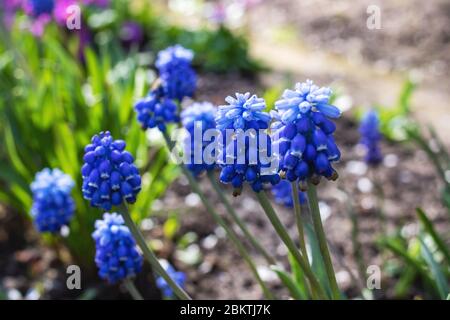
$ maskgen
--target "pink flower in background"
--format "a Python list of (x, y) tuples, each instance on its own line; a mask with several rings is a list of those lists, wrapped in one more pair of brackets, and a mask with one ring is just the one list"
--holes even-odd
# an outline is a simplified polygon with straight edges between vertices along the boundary
[(1, 4), (1, 6), (0, 10), (4, 12), (3, 22), (6, 27), (10, 28), (14, 22), (16, 13), (21, 7), (22, 9), (22, 4), (23, 0), (3, 0)]
[(76, 0), (56, 0), (54, 11), (53, 10), (54, 17), (57, 23), (61, 25), (65, 25), (66, 23), (67, 18), (69, 15), (67, 12), (67, 8), (73, 5), (78, 3), (78, 1)]
[(38, 37), (40, 37), (43, 35), (45, 28), (45, 27), (51, 20), (51, 16), (47, 14), (43, 14), (33, 20), (30, 27), (30, 30), (32, 34)]
[(225, 4), (221, 2), (216, 2), (218, 3), (215, 3), (212, 9), (212, 11), (209, 17), (210, 20), (216, 23), (220, 24), (224, 23), (227, 17), (227, 9)]

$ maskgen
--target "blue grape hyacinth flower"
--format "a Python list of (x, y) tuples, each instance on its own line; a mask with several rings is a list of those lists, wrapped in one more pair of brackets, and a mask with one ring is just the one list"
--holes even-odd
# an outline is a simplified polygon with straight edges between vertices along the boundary
[(191, 65), (191, 62), (193, 58), (193, 51), (186, 49), (179, 45), (174, 45), (176, 46), (169, 47), (159, 52), (155, 65), (158, 70), (162, 86), (165, 94), (168, 98), (180, 101), (185, 97), (193, 97), (196, 87), (197, 76)]
[(26, 8), (30, 13), (33, 17), (38, 17), (45, 14), (47, 15), (51, 15), (55, 6), (55, 1), (53, 0), (28, 0), (25, 4)]
[(177, 113), (177, 107), (175, 103), (172, 99), (165, 97), (163, 90), (161, 87), (151, 91), (148, 96), (140, 100), (135, 104), (134, 108), (137, 113), (137, 119), (144, 130), (156, 127), (162, 131), (165, 131), (168, 123), (173, 123), (179, 120)]
[(92, 234), (93, 239), (95, 240), (96, 248), (95, 262), (99, 270), (98, 273), (101, 278), (106, 280), (111, 283), (115, 283), (123, 279), (134, 276), (142, 270), (143, 258), (137, 249), (135, 241), (129, 229), (124, 223), (123, 217), (116, 213), (105, 213), (102, 220), (97, 220), (95, 224), (95, 230)]
[[(179, 286), (184, 289), (185, 287), (186, 277), (185, 273), (177, 271), (166, 261), (161, 261), (163, 262), (162, 264), (165, 270), (173, 281)], [(156, 280), (156, 284), (157, 286), (161, 291), (165, 299), (171, 299), (175, 298), (175, 296), (171, 288), (165, 280), (164, 278), (160, 277), (159, 276)]]
[(33, 196), (33, 202), (31, 210), (31, 214), (34, 219), (35, 224), (39, 232), (50, 232), (54, 233), (59, 232), (62, 227), (68, 225), (74, 213), (75, 208), (75, 204), (71, 195), (72, 188), (74, 187), (74, 182), (70, 176), (57, 169), (52, 169), (46, 168), (36, 174), (35, 179), (31, 185), (31, 189)]
[(336, 127), (332, 119), (340, 117), (340, 110), (336, 107), (329, 104), (331, 89), (314, 85), (309, 79), (306, 83), (298, 83), (294, 90), (285, 90), (281, 99), (275, 103), (276, 112), (271, 112), (276, 121), (272, 124), (274, 144), (274, 152), (279, 159), (281, 169), (289, 181), (297, 181), (304, 182), (309, 178), (314, 178), (313, 182), (317, 183), (320, 176), (335, 180), (338, 173), (333, 169), (332, 164), (340, 159), (340, 153), (333, 136)]
[(258, 192), (262, 190), (264, 184), (275, 184), (279, 182), (279, 176), (277, 172), (278, 168), (272, 168), (271, 155), (271, 147), (272, 141), (266, 130), (269, 126), (271, 118), (269, 114), (263, 111), (265, 108), (265, 100), (254, 95), (237, 93), (235, 98), (230, 96), (225, 99), (230, 104), (219, 107), (216, 118), (216, 128), (221, 131), (220, 144), (217, 161), (221, 168), (220, 180), (224, 183), (231, 183), (234, 188), (234, 195), (238, 195), (243, 186), (244, 182), (248, 182), (254, 191)]
[(129, 152), (125, 150), (126, 144), (124, 140), (114, 140), (110, 133), (107, 131), (94, 136), (89, 144), (85, 147), (84, 162), (82, 169), (83, 184), (82, 189), (84, 198), (88, 200), (93, 207), (100, 207), (106, 210), (110, 210), (113, 205), (117, 206), (125, 202), (130, 203), (134, 203), (138, 194), (141, 189), (141, 179), (138, 170), (134, 164), (134, 158)]
[[(293, 208), (294, 204), (293, 198), (292, 195), (292, 186), (290, 182), (286, 180), (281, 180), (280, 182), (272, 187), (271, 191), (276, 203), (283, 205), (289, 208)], [(306, 196), (303, 191), (299, 191), (298, 195), (300, 204), (302, 204), (306, 203)]]
[(228, 96), (225, 100), (229, 105), (220, 106), (216, 117), (217, 129), (221, 130), (232, 129), (239, 129), (246, 130), (251, 128), (256, 130), (261, 129), (267, 129), (270, 121), (272, 117), (266, 112), (264, 112), (266, 105), (263, 98), (259, 98), (255, 95), (251, 95), (248, 92), (244, 94), (236, 93), (236, 97)]
[(187, 130), (188, 134), (184, 141), (184, 152), (189, 155), (189, 159), (184, 159), (189, 161), (186, 165), (187, 169), (191, 171), (194, 176), (198, 176), (203, 172), (213, 170), (215, 167), (215, 158), (213, 154), (211, 159), (205, 157), (204, 153), (207, 146), (215, 140), (212, 136), (210, 141), (206, 141), (204, 134), (206, 130), (215, 130), (216, 124), (215, 120), (216, 108), (210, 102), (204, 102), (202, 103), (195, 103), (186, 109), (181, 114), (181, 120), (184, 128)]
[(382, 161), (383, 157), (380, 148), (380, 143), (382, 136), (379, 127), (379, 118), (377, 113), (374, 109), (365, 114), (361, 122), (359, 130), (361, 137), (360, 142), (366, 149), (365, 161), (370, 165), (376, 166)]

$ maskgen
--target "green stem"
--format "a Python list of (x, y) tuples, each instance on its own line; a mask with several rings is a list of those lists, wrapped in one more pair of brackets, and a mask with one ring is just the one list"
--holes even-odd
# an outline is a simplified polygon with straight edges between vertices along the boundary
[(308, 182), (308, 187), (307, 192), (310, 209), (315, 230), (319, 244), (319, 247), (323, 258), (328, 279), (331, 287), (333, 298), (338, 300), (342, 298), (338, 287), (333, 267), (332, 262), (327, 243), (321, 219), (320, 213), (315, 186), (312, 183)]
[[(237, 236), (234, 232), (226, 223), (215, 210), (204, 194), (201, 190), (199, 184), (192, 175), (190, 171), (181, 163), (180, 167), (187, 179), (194, 192), (198, 195), (209, 213), (212, 216), (216, 223), (220, 225), (225, 231), (227, 235), (237, 248), (239, 252), (247, 263), (255, 277), (267, 299), (274, 299), (274, 297), (261, 278), (254, 263), (249, 254)], [(170, 140), (166, 132), (163, 133), (163, 134), (170, 152), (174, 145)]]
[(276, 265), (275, 259), (265, 250), (257, 239), (253, 236), (245, 225), (241, 218), (239, 217), (234, 209), (224, 194), (216, 180), (212, 171), (208, 171), (208, 177), (211, 184), (224, 205), (228, 212), (231, 216), (235, 222), (244, 234), (245, 236), (251, 243), (264, 257), (267, 261), (269, 265)]
[(289, 236), (285, 228), (277, 216), (264, 191), (256, 193), (258, 199), (260, 203), (271, 223), (274, 227), (277, 233), (290, 252), (299, 264), (309, 281), (313, 290), (319, 295), (319, 298), (326, 299), (326, 296), (316, 277), (312, 271), (310, 267), (308, 262), (304, 260), (300, 253), (295, 244)]
[(150, 264), (155, 272), (164, 279), (171, 288), (176, 296), (180, 299), (185, 300), (191, 300), (188, 294), (178, 285), (174, 281), (167, 273), (163, 267), (162, 267), (153, 251), (148, 247), (144, 238), (142, 234), (137, 227), (133, 221), (126, 205), (123, 204), (120, 211), (125, 221), (125, 223), (128, 227), (138, 245), (141, 249), (145, 258)]
[(131, 279), (127, 277), (123, 281), (123, 283), (126, 288), (134, 300), (144, 300), (143, 296), (140, 293), (136, 287)]
[(299, 193), (298, 184), (296, 181), (291, 183), (292, 187), (292, 193), (294, 205), (294, 209), (295, 213), (297, 227), (299, 235), (300, 251), (301, 249), (302, 254), (306, 261), (309, 261), (308, 256), (305, 240), (304, 230), (302, 218), (301, 214), (301, 210), (299, 198)]

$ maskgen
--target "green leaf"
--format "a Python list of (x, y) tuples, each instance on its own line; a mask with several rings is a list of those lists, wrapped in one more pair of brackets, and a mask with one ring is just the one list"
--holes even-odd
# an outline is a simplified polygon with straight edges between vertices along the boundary
[(306, 234), (307, 234), (310, 246), (312, 263), (311, 262), (312, 269), (318, 278), (320, 283), (324, 286), (329, 294), (331, 293), (331, 287), (327, 276), (324, 262), (321, 253), (317, 238), (314, 231), (313, 227), (310, 223), (306, 223), (305, 226)]
[(448, 263), (450, 264), (450, 254), (447, 247), (445, 243), (437, 233), (432, 223), (428, 218), (425, 213), (421, 208), (417, 208), (416, 211), (419, 218), (423, 227), (425, 230), (432, 238), (438, 247), (445, 257)]
[(422, 237), (419, 237), (419, 242), (420, 240), (422, 250), (422, 254), (430, 269), (437, 287), (439, 294), (442, 299), (446, 299), (447, 295), (450, 293), (447, 280), (445, 277), (443, 272), (441, 268), (434, 258), (432, 253), (426, 244)]
[(296, 283), (289, 274), (288, 274), (281, 268), (277, 266), (271, 266), (271, 268), (278, 276), (282, 282), (286, 287), (289, 291), (291, 295), (294, 299), (301, 300), (306, 300), (308, 297), (304, 295), (302, 291)]
[(303, 272), (300, 266), (297, 261), (292, 255), (293, 254), (289, 253), (288, 257), (292, 271), (294, 281), (296, 282), (298, 289), (303, 293), (301, 294), (305, 297), (309, 297), (307, 283)]

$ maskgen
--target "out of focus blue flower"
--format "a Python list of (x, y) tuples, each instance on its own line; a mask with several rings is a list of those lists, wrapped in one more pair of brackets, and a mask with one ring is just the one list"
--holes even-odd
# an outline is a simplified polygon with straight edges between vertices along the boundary
[(91, 206), (103, 208), (105, 210), (110, 210), (113, 205), (118, 206), (124, 201), (128, 203), (134, 203), (138, 194), (141, 189), (141, 179), (138, 170), (134, 164), (134, 158), (129, 152), (125, 150), (126, 144), (124, 140), (114, 140), (110, 133), (107, 131), (94, 136), (89, 144), (85, 147), (84, 162), (82, 169), (83, 184), (82, 189), (84, 198), (90, 201)]
[(176, 99), (180, 101), (185, 97), (193, 97), (196, 87), (196, 83), (197, 77), (195, 71), (192, 69), (191, 62), (193, 58), (193, 51), (186, 49), (179, 45), (174, 45), (176, 46), (169, 47), (159, 52), (157, 59), (155, 64), (158, 70), (165, 96), (171, 99)]
[[(277, 173), (277, 168), (272, 168), (271, 157), (271, 146), (272, 142), (270, 137), (265, 131), (268, 127), (271, 119), (270, 115), (263, 111), (265, 108), (265, 101), (255, 95), (251, 96), (250, 93), (242, 94), (237, 93), (235, 98), (229, 96), (225, 100), (230, 104), (219, 107), (216, 118), (216, 128), (222, 132), (221, 136), (220, 147), (217, 161), (221, 167), (220, 181), (224, 183), (231, 183), (235, 190), (235, 195), (239, 193), (245, 181), (248, 182), (254, 191), (258, 192), (262, 190), (264, 184), (275, 184), (279, 182), (279, 176)], [(230, 137), (229, 133), (230, 129), (233, 133)]]
[(52, 169), (46, 168), (36, 174), (35, 179), (31, 185), (31, 189), (33, 196), (33, 204), (31, 210), (31, 214), (34, 219), (35, 225), (40, 232), (50, 232), (54, 233), (59, 232), (62, 227), (68, 225), (73, 215), (75, 208), (75, 204), (71, 195), (71, 191), (74, 186), (74, 182), (70, 176), (57, 169)]
[(51, 15), (55, 6), (55, 1), (53, 0), (28, 0), (25, 4), (26, 11), (27, 11), (34, 17), (38, 17), (45, 14), (47, 15)]
[(361, 122), (359, 130), (361, 136), (360, 143), (365, 146), (366, 150), (365, 161), (370, 165), (377, 165), (382, 161), (383, 157), (381, 153), (380, 146), (380, 141), (382, 137), (379, 127), (379, 120), (377, 112), (375, 110), (371, 110), (365, 114)]
[(92, 235), (96, 245), (96, 250), (95, 261), (99, 271), (98, 273), (101, 278), (106, 280), (111, 283), (115, 283), (125, 278), (134, 276), (141, 271), (143, 260), (141, 255), (137, 250), (135, 241), (127, 226), (124, 225), (124, 221), (122, 217), (116, 213), (105, 213), (102, 220), (97, 220), (95, 224), (95, 230)]
[(281, 99), (275, 103), (276, 112), (271, 113), (276, 120), (271, 126), (274, 132), (274, 152), (280, 161), (280, 169), (285, 172), (286, 178), (290, 181), (299, 180), (303, 182), (308, 178), (315, 176), (324, 176), (329, 179), (337, 179), (337, 174), (331, 164), (340, 159), (340, 152), (332, 136), (337, 126), (328, 118), (336, 118), (340, 116), (339, 108), (329, 104), (331, 89), (315, 86), (311, 80), (304, 83), (298, 83), (294, 90), (285, 90)]
[(170, 70), (171, 68), (182, 65), (190, 65), (194, 56), (193, 51), (185, 48), (180, 45), (175, 45), (160, 51), (157, 56), (157, 60), (156, 60), (155, 64), (159, 72), (163, 73)]
[[(211, 129), (215, 130), (216, 125), (215, 120), (216, 109), (210, 102), (205, 102), (201, 103), (195, 103), (186, 109), (181, 114), (181, 119), (183, 126), (189, 133), (184, 142), (184, 152), (190, 155), (189, 163), (185, 166), (190, 170), (194, 176), (198, 176), (204, 171), (214, 170), (215, 166), (215, 158), (211, 159), (205, 159), (204, 155), (205, 147), (215, 140), (206, 141), (204, 135), (205, 131)], [(197, 159), (202, 160), (197, 163)]]
[(137, 119), (144, 130), (151, 128), (158, 127), (162, 131), (166, 131), (166, 124), (176, 122), (180, 119), (177, 114), (177, 107), (173, 100), (166, 97), (161, 87), (151, 91), (148, 96), (140, 100), (135, 104), (134, 108), (137, 113)]
[[(179, 286), (184, 289), (185, 287), (186, 277), (185, 273), (176, 271), (168, 262), (162, 264), (165, 270), (172, 280)], [(157, 286), (161, 291), (164, 297), (164, 298), (171, 299), (175, 298), (174, 294), (171, 288), (165, 280), (164, 278), (160, 277), (159, 276), (156, 280), (156, 284)]]
[[(294, 205), (294, 203), (292, 195), (292, 186), (290, 182), (286, 180), (281, 180), (278, 184), (274, 185), (271, 190), (274, 197), (276, 203), (283, 205), (287, 207), (292, 208)], [(304, 193), (300, 191), (299, 191), (298, 195), (300, 203), (302, 204), (306, 203), (306, 197)]]
[(143, 41), (144, 37), (144, 33), (142, 28), (138, 23), (131, 21), (127, 21), (122, 24), (122, 25), (120, 29), (120, 38), (123, 43), (127, 46), (138, 45)]

